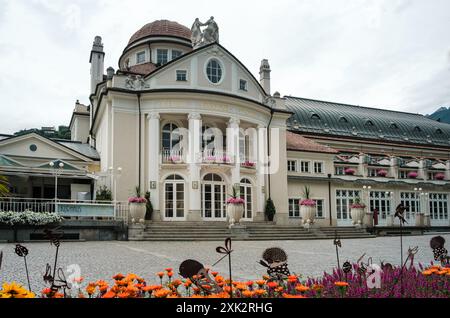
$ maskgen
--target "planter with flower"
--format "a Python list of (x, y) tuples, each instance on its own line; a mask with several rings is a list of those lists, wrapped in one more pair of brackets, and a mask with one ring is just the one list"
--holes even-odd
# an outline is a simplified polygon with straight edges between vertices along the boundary
[(242, 167), (247, 168), (255, 168), (256, 164), (253, 162), (246, 160), (248, 161), (246, 161), (242, 163), (241, 164)]
[(240, 197), (236, 187), (233, 187), (233, 192), (229, 199), (227, 201), (227, 217), (231, 226), (237, 224), (235, 223), (239, 223), (242, 217), (244, 212), (244, 208), (245, 200)]
[(315, 200), (311, 199), (310, 194), (310, 188), (306, 186), (304, 190), (304, 199), (300, 201), (300, 214), (302, 218), (302, 223), (304, 227), (309, 228), (314, 222), (316, 214), (316, 208), (317, 204)]
[(388, 171), (383, 169), (381, 169), (377, 171), (377, 176), (380, 177), (386, 177), (388, 175)]
[(350, 211), (353, 225), (360, 226), (364, 223), (363, 222), (365, 216), (365, 212), (366, 204), (362, 203), (359, 197), (357, 197), (354, 202), (351, 206), (351, 210)]
[(134, 223), (145, 223), (146, 207), (147, 201), (143, 196), (142, 198), (140, 188), (138, 185), (135, 189), (135, 196), (129, 198), (130, 212), (131, 222)]
[(437, 180), (444, 180), (445, 178), (445, 174), (443, 173), (438, 173), (434, 175), (434, 178)]
[(412, 171), (408, 173), (407, 176), (408, 178), (412, 179), (416, 179), (418, 177), (418, 173), (416, 171)]
[(182, 158), (180, 156), (174, 155), (169, 157), (169, 162), (170, 162), (175, 164), (180, 163), (182, 162)]
[(356, 172), (356, 170), (352, 168), (346, 168), (344, 171), (345, 175), (354, 175)]

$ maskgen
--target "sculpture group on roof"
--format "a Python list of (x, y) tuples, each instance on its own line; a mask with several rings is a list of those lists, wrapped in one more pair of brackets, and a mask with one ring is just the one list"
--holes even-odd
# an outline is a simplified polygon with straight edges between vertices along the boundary
[[(202, 23), (197, 17), (191, 29), (192, 33), (192, 37), (191, 38), (194, 49), (208, 44), (216, 42), (219, 43), (219, 27), (212, 16), (206, 23)], [(205, 26), (207, 27), (203, 30), (200, 28)]]

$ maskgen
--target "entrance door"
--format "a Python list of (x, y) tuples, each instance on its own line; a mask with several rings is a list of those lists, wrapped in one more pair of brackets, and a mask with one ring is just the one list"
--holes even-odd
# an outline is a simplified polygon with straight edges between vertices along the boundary
[(429, 206), (430, 220), (431, 226), (449, 226), (450, 224), (449, 220), (448, 205), (448, 194), (440, 193), (429, 193)]
[(410, 226), (415, 226), (415, 221), (416, 213), (421, 212), (420, 199), (420, 194), (415, 192), (401, 192), (400, 195), (401, 203), (407, 208), (405, 212), (405, 220), (407, 221), (407, 225)]
[(391, 215), (391, 196), (390, 192), (378, 191), (370, 191), (370, 211), (374, 211), (376, 208), (378, 212), (378, 226), (387, 226), (387, 216)]
[(218, 221), (222, 221), (226, 219), (226, 186), (223, 180), (219, 175), (215, 174), (209, 174), (205, 176), (202, 185), (202, 212), (204, 220)]
[(240, 195), (245, 201), (243, 219), (248, 221), (252, 220), (253, 216), (252, 209), (253, 211), (252, 192), (252, 185), (250, 181), (245, 178), (241, 180), (240, 191)]
[(360, 196), (360, 191), (356, 190), (342, 190), (338, 189), (336, 192), (336, 202), (337, 224), (339, 226), (352, 226), (352, 221), (350, 213), (351, 204), (352, 205), (356, 198)]
[(164, 220), (171, 221), (184, 220), (185, 216), (184, 193), (184, 182), (183, 178), (177, 175), (172, 175), (166, 179), (164, 186), (165, 192), (164, 209), (165, 213), (164, 216)]

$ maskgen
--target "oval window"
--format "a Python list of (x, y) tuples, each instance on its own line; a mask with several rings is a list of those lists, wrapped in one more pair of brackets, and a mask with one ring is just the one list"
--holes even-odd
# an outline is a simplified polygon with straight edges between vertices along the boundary
[(221, 65), (219, 61), (215, 59), (213, 59), (208, 62), (206, 71), (208, 79), (213, 83), (216, 84), (220, 82), (222, 78), (222, 69)]
[(34, 152), (37, 151), (37, 146), (35, 144), (31, 144), (29, 148), (30, 150), (30, 151)]

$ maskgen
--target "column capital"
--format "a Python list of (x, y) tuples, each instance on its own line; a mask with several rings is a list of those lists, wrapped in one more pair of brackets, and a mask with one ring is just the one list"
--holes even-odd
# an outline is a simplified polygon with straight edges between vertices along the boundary
[(228, 122), (228, 123), (229, 126), (234, 125), (238, 125), (240, 124), (240, 120), (239, 119), (235, 117), (231, 117)]
[(148, 114), (148, 119), (157, 119), (159, 120), (161, 118), (159, 113), (157, 112), (152, 112)]
[(195, 112), (191, 113), (189, 113), (188, 116), (188, 120), (201, 120), (202, 118), (200, 114)]

